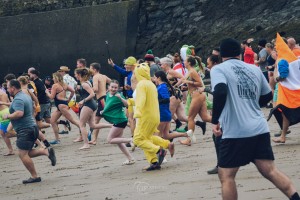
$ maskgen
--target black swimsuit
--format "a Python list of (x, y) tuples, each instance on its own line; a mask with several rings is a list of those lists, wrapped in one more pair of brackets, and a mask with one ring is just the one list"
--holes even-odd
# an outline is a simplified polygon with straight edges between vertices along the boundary
[(59, 106), (61, 104), (69, 106), (68, 105), (68, 101), (64, 100), (59, 100), (57, 97), (58, 94), (64, 91), (64, 90), (63, 88), (60, 92), (56, 93), (54, 100), (55, 105), (60, 112), (58, 105)]
[[(97, 104), (96, 102), (93, 98), (89, 100), (85, 102), (84, 102), (83, 106), (87, 106), (88, 107), (94, 111), (97, 110)], [(88, 98), (87, 97), (90, 95), (82, 86), (81, 84), (80, 88), (79, 93), (82, 99)], [(87, 83), (90, 85), (88, 81)]]

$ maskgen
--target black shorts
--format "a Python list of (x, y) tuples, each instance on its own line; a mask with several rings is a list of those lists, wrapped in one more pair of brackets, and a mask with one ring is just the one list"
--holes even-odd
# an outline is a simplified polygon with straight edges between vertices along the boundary
[(221, 139), (219, 146), (218, 165), (222, 168), (234, 168), (246, 165), (252, 162), (254, 163), (256, 159), (261, 160), (274, 160), (274, 156), (271, 145), (270, 136), (269, 132), (252, 137), (244, 138), (235, 138)]
[(36, 121), (42, 121), (42, 119), (40, 113), (41, 112), (38, 112), (35, 117)]
[(114, 127), (123, 128), (125, 128), (127, 125), (128, 121), (126, 121), (121, 123), (115, 124), (113, 124)]
[(105, 104), (106, 96), (103, 96), (101, 97), (97, 100), (98, 106), (96, 114), (96, 116), (101, 117), (103, 116), (99, 113), (102, 111), (103, 111)]
[(17, 131), (17, 137), (16, 144), (18, 148), (18, 149), (23, 150), (28, 150), (30, 151), (33, 147), (34, 144), (37, 139), (39, 134), (39, 130), (38, 130), (37, 126), (32, 126), (34, 127), (30, 127), (24, 128), (22, 129)]

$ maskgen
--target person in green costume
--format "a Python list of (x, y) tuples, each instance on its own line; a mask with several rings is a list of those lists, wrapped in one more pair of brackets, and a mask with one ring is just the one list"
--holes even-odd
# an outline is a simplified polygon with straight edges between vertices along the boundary
[[(106, 95), (106, 101), (104, 109), (101, 113), (105, 120), (113, 124), (113, 126), (110, 131), (108, 135), (107, 140), (110, 144), (117, 144), (120, 149), (124, 154), (127, 158), (127, 160), (122, 164), (125, 165), (130, 165), (135, 163), (135, 160), (128, 150), (125, 145), (127, 143), (132, 143), (132, 138), (124, 138), (122, 137), (124, 129), (126, 128), (128, 121), (125, 111), (125, 106), (128, 106), (127, 102), (124, 96), (118, 92), (119, 88), (119, 82), (115, 80), (111, 80), (111, 82), (109, 86), (109, 91)], [(134, 147), (134, 145), (130, 146)]]

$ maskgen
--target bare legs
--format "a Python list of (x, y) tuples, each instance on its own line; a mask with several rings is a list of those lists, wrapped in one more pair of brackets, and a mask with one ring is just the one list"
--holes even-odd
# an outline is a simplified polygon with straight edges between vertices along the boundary
[[(206, 104), (206, 98), (205, 94), (200, 93), (196, 91), (191, 94), (192, 99), (189, 110), (188, 123), (188, 130), (191, 130), (193, 133), (195, 129), (195, 117), (199, 114), (203, 121), (206, 122), (211, 122), (211, 116), (208, 114)], [(184, 141), (180, 141), (181, 144), (187, 145), (191, 145), (191, 141), (190, 138), (186, 138), (188, 139)]]
[[(97, 129), (94, 129), (92, 135), (92, 140), (88, 143), (91, 144), (96, 145), (98, 137), (99, 131), (101, 130)], [(98, 124), (100, 122), (101, 118), (102, 117), (96, 116), (95, 117), (95, 124)]]
[(225, 200), (237, 200), (238, 198), (236, 185), (235, 181), (235, 177), (237, 173), (239, 168), (224, 168), (218, 167), (219, 180), (220, 180), (222, 187), (222, 199)]
[(134, 113), (132, 112), (128, 112), (128, 119), (130, 127), (132, 137), (133, 135), (134, 137), (135, 124), (134, 117), (133, 119)]
[(113, 126), (110, 130), (109, 134), (107, 138), (107, 141), (111, 144), (117, 144), (121, 151), (122, 151), (129, 161), (134, 160), (133, 156), (132, 156), (128, 150), (125, 145), (125, 143), (129, 143), (133, 141), (132, 140), (131, 138), (122, 138), (123, 133), (124, 129), (125, 128), (121, 128), (115, 127)]
[(57, 110), (52, 113), (50, 122), (53, 129), (54, 134), (55, 138), (56, 141), (57, 139), (57, 142), (60, 138), (59, 137), (59, 130), (58, 126), (57, 121), (60, 117), (62, 115), (60, 111)]
[[(271, 160), (255, 160), (255, 164), (258, 170), (264, 177), (270, 181), (279, 189), (289, 198), (291, 198), (294, 193), (295, 195), (296, 191), (296, 190), (290, 179), (284, 174), (276, 168), (273, 161)], [(223, 200), (237, 200), (238, 196), (237, 191), (235, 180), (235, 177), (237, 173), (239, 168), (223, 168), (219, 167), (219, 178), (222, 185), (222, 196)]]
[(282, 114), (282, 118), (283, 122), (282, 125), (282, 129), (281, 136), (278, 138), (273, 139), (274, 142), (277, 143), (285, 143), (286, 139), (286, 136), (290, 123), (289, 121), (283, 113)]
[(27, 150), (19, 150), (19, 156), (22, 162), (26, 168), (30, 173), (32, 178), (37, 178), (37, 175), (34, 164), (31, 158), (43, 155), (49, 156), (48, 151), (47, 149), (37, 149), (39, 150), (34, 149), (29, 151)]
[(171, 134), (169, 133), (170, 127), (170, 122), (160, 122), (159, 127), (158, 125), (158, 129), (160, 132), (160, 136), (163, 138), (168, 140), (173, 139), (179, 137), (187, 137), (187, 134), (186, 133), (182, 133), (172, 132)]
[(10, 139), (6, 136), (2, 130), (0, 130), (0, 133), (8, 149), (8, 153), (3, 155), (7, 156), (10, 155), (14, 155), (13, 147), (12, 147)]
[(295, 195), (296, 191), (296, 190), (290, 179), (277, 168), (272, 160), (255, 160), (255, 164), (260, 173), (267, 179), (273, 183), (277, 188), (281, 190), (281, 192), (285, 194), (288, 198), (291, 198), (294, 193)]
[(88, 134), (86, 128), (86, 123), (88, 123), (91, 128), (95, 129), (108, 128), (112, 127), (112, 125), (111, 124), (101, 123), (95, 124), (95, 112), (90, 108), (86, 106), (83, 106), (81, 110), (80, 117), (80, 121), (79, 123), (82, 136), (84, 144), (80, 149), (81, 150), (90, 148), (90, 146), (88, 142)]
[(55, 135), (55, 139), (58, 140), (59, 140), (59, 130), (58, 126), (57, 121), (61, 116), (62, 115), (73, 124), (79, 128), (79, 121), (74, 119), (69, 112), (68, 107), (65, 105), (61, 105), (63, 104), (59, 105), (59, 111), (58, 109), (52, 113), (50, 122), (53, 129), (53, 131)]

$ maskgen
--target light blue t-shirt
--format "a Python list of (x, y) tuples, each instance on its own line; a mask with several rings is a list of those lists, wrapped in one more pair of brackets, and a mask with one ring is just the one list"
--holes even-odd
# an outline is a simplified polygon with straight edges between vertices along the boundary
[(260, 108), (259, 101), (260, 96), (268, 94), (271, 90), (259, 67), (245, 63), (237, 59), (229, 59), (211, 69), (211, 79), (212, 91), (216, 85), (220, 83), (225, 83), (228, 87), (228, 92), (225, 106), (220, 116), (219, 120), (223, 133), (222, 138), (243, 138), (250, 137), (269, 132), (269, 128), (266, 120)]
[(36, 125), (35, 121), (33, 117), (33, 104), (32, 100), (30, 96), (20, 91), (15, 96), (10, 106), (9, 110), (11, 114), (17, 111), (23, 111), (24, 113), (23, 117), (19, 118), (20, 119), (11, 120), (13, 127), (16, 131), (17, 133), (20, 129), (21, 130), (24, 128), (32, 127)]
[(261, 58), (265, 58), (265, 61), (259, 64), (259, 66), (262, 72), (263, 72), (267, 71), (266, 67), (268, 66), (268, 62), (267, 60), (268, 54), (266, 49), (264, 48), (259, 52), (258, 57)]

